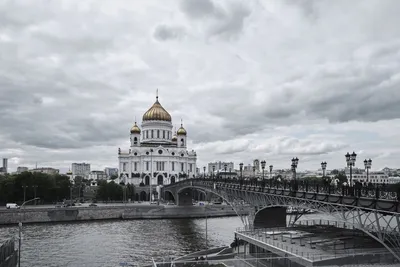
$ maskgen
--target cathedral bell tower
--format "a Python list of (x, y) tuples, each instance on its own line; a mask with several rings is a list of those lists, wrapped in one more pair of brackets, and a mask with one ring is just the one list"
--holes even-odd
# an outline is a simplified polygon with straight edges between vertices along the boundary
[(137, 126), (136, 121), (133, 127), (132, 127), (130, 131), (130, 135), (131, 147), (136, 147), (140, 146), (140, 139), (141, 131), (139, 127)]
[(187, 142), (186, 136), (187, 138), (187, 133), (185, 129), (184, 130), (183, 125), (181, 122), (181, 127), (178, 129), (177, 134), (177, 147), (181, 148), (185, 148), (187, 147), (186, 140)]

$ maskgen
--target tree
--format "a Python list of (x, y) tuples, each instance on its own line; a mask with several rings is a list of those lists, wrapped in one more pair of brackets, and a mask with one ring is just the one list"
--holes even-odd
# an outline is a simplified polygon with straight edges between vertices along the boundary
[(123, 188), (121, 185), (117, 184), (113, 181), (109, 182), (105, 181), (100, 181), (99, 180), (98, 187), (96, 194), (96, 198), (100, 200), (122, 200), (123, 194)]
[(335, 179), (338, 179), (339, 182), (337, 183), (342, 184), (345, 182), (347, 182), (347, 177), (344, 172), (342, 172), (338, 173), (336, 176), (335, 174)]

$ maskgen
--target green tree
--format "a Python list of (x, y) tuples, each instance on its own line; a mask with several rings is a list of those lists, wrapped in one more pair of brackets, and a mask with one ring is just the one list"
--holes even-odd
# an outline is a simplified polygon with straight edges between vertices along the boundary
[(96, 194), (96, 199), (101, 200), (122, 200), (123, 194), (123, 188), (121, 185), (117, 184), (113, 181), (109, 182), (105, 181), (99, 181), (98, 186), (98, 188)]
[(347, 177), (344, 172), (342, 172), (338, 173), (336, 176), (335, 174), (335, 179), (338, 179), (339, 180), (338, 184), (344, 184), (342, 183), (347, 182)]

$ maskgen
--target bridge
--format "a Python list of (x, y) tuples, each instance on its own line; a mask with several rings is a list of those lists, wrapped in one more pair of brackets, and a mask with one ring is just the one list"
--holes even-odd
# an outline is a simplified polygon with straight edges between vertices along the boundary
[[(366, 187), (358, 186), (351, 187), (347, 186), (323, 186), (318, 184), (298, 183), (294, 181), (290, 183), (285, 182), (248, 180), (222, 179), (187, 179), (162, 187), (162, 195), (172, 195), (178, 205), (192, 205), (192, 189), (214, 194), (220, 197), (232, 207), (241, 219), (246, 229), (281, 227), (287, 226), (287, 216), (286, 209), (290, 207), (298, 209), (311, 210), (333, 217), (337, 222), (341, 222), (351, 226), (363, 232), (383, 245), (394, 257), (400, 261), (400, 192), (392, 192), (383, 188), (370, 186)], [(296, 215), (289, 223), (294, 224), (302, 215)], [(249, 213), (243, 214), (243, 209), (247, 209)]]

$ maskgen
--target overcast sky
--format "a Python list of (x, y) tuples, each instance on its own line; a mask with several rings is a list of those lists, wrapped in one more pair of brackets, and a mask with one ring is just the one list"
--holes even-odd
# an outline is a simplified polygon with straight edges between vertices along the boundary
[(56, 1), (0, 0), (0, 157), (7, 157), (12, 171), (18, 166), (50, 166), (67, 170), (72, 162), (90, 162), (93, 170), (117, 166), (117, 148), (129, 149), (129, 131), (136, 117), (140, 124), (143, 113), (155, 102), (155, 91), (159, 88), (160, 102), (172, 116), (174, 125), (179, 126), (181, 117), (188, 132), (188, 148), (197, 150), (199, 167), (216, 160), (250, 163), (254, 158), (264, 159), (278, 168), (290, 168), (290, 158), (298, 156), (300, 170), (320, 168), (320, 161), (327, 161), (328, 169), (345, 167), (344, 153), (355, 151), (358, 155), (356, 166), (362, 167), (365, 157), (373, 160), (372, 169), (400, 166), (400, 1), (396, 0), (339, 0), (333, 1), (293, 0), (226, 0), (168, 0), (124, 1), (74, 0)]

